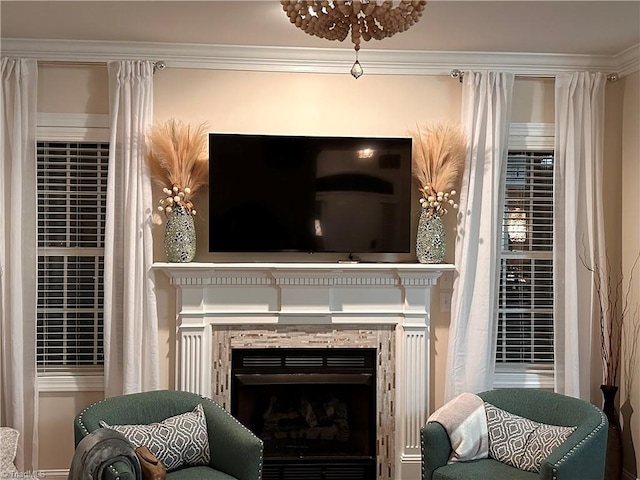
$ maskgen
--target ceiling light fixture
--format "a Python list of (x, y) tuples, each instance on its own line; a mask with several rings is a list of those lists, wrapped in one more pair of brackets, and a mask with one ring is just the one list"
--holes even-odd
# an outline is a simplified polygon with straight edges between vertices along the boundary
[(321, 1), (299, 0), (281, 0), (282, 5), (292, 24), (299, 28), (308, 34), (330, 40), (344, 41), (350, 33), (356, 54), (356, 59), (350, 73), (357, 79), (364, 73), (358, 59), (361, 39), (367, 41), (371, 39), (381, 40), (406, 30), (419, 20), (426, 5), (426, 0), (403, 0), (395, 1), (387, 0), (383, 1), (371, 0), (325, 0)]

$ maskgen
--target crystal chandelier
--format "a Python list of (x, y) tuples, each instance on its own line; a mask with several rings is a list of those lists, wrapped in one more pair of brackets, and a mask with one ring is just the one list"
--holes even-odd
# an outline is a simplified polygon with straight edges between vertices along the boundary
[(380, 40), (404, 31), (419, 20), (427, 2), (423, 0), (378, 1), (374, 0), (325, 0), (321, 1), (299, 0), (281, 0), (282, 5), (292, 24), (309, 34), (330, 40), (344, 41), (350, 33), (356, 54), (356, 60), (350, 72), (356, 79), (363, 74), (363, 70), (358, 60), (358, 53), (361, 41), (373, 39)]

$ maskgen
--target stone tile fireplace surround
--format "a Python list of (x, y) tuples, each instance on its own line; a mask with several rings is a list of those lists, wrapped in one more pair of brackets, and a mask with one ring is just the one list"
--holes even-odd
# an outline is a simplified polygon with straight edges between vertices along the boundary
[(425, 423), (429, 408), (429, 354), (431, 290), (443, 272), (453, 270), (453, 265), (430, 265), (406, 263), (196, 263), (180, 264), (158, 263), (154, 267), (165, 272), (176, 289), (176, 389), (198, 393), (212, 398), (226, 408), (230, 409), (231, 351), (235, 348), (301, 348), (308, 347), (347, 348), (377, 348), (377, 476), (379, 480), (418, 480), (420, 476), (420, 427)]

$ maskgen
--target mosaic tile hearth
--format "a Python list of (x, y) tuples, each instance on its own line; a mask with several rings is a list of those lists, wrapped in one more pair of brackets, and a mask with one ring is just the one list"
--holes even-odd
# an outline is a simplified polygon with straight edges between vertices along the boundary
[(307, 347), (348, 348), (360, 347), (377, 349), (377, 460), (378, 480), (390, 480), (394, 479), (395, 448), (394, 441), (395, 419), (395, 338), (396, 332), (394, 326), (384, 325), (367, 328), (356, 328), (315, 325), (302, 326), (298, 325), (285, 326), (278, 325), (271, 327), (239, 326), (214, 326), (212, 334), (212, 398), (227, 409), (230, 405), (231, 363), (231, 349), (236, 348), (303, 348)]

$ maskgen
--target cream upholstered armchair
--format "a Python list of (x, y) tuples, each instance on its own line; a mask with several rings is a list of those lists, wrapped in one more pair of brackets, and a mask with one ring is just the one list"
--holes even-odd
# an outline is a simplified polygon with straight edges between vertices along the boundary
[(448, 433), (439, 422), (428, 422), (421, 430), (422, 466), (422, 480), (485, 480), (489, 479), (526, 480), (601, 480), (604, 476), (608, 422), (602, 411), (590, 403), (574, 398), (546, 391), (522, 388), (494, 390), (477, 394), (482, 400), (509, 413), (544, 424), (576, 428), (573, 432), (540, 463), (539, 472), (521, 470), (493, 458), (485, 458), (464, 462), (447, 463), (453, 451)]
[(14, 460), (16, 455), (19, 436), (18, 430), (10, 427), (0, 427), (0, 477), (8, 477), (17, 472), (17, 470), (14, 464)]
[[(164, 458), (155, 452), (167, 468), (167, 480), (259, 480), (262, 474), (263, 442), (220, 406), (208, 398), (188, 392), (163, 390), (132, 394), (105, 399), (87, 407), (77, 415), (74, 422), (75, 442), (77, 446), (84, 437), (98, 428), (111, 428), (121, 432), (137, 448), (139, 442), (149, 447), (151, 442), (163, 451)], [(104, 471), (104, 479), (134, 480), (136, 476), (130, 464), (120, 461)]]

